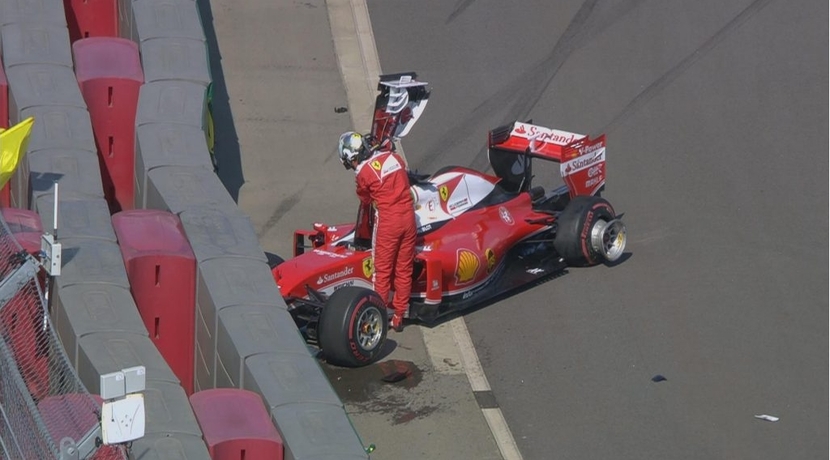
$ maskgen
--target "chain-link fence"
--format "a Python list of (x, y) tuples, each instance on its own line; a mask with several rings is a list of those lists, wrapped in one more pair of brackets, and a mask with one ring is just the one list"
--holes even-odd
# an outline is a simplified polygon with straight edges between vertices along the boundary
[(8, 460), (89, 458), (100, 459), (123, 459), (127, 457), (121, 447), (110, 446), (96, 447), (96, 438), (100, 438), (99, 421), (101, 401), (88, 392), (72, 367), (52, 327), (43, 294), (46, 281), (45, 274), (36, 261), (17, 241), (4, 220), (0, 217), (0, 459)]

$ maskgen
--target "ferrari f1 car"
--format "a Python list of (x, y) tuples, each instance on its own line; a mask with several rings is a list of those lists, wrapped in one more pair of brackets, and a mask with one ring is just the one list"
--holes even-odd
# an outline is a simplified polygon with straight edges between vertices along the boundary
[[(418, 229), (409, 317), (429, 324), (439, 317), (490, 301), (496, 297), (563, 272), (571, 266), (587, 266), (618, 261), (626, 246), (626, 228), (609, 202), (599, 196), (605, 187), (605, 139), (542, 127), (531, 122), (516, 122), (489, 131), (488, 152), (492, 174), (452, 165), (425, 176), (409, 173)], [(319, 348), (324, 358), (331, 364), (350, 367), (367, 365), (379, 359), (388, 331), (386, 303), (372, 289), (373, 261), (371, 249), (372, 210), (361, 206), (356, 223), (333, 224), (315, 223), (311, 229), (297, 230), (294, 235), (294, 257), (272, 266), (273, 275), (294, 319), (307, 341)], [(372, 129), (367, 137), (377, 144), (391, 145), (406, 134), (423, 111), (430, 93), (414, 73), (380, 76)], [(533, 165), (536, 160), (558, 163), (563, 183), (550, 190), (533, 183)]]

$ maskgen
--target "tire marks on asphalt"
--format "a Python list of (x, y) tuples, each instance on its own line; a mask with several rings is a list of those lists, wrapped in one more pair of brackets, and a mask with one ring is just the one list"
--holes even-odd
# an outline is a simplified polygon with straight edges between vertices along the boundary
[(476, 1), (474, 0), (461, 0), (456, 3), (456, 5), (454, 9), (445, 22), (445, 24), (450, 24), (468, 8)]
[(284, 215), (285, 215), (299, 203), (303, 193), (306, 188), (307, 183), (301, 189), (282, 199), (277, 206), (267, 221), (257, 233), (259, 238), (266, 234), (270, 230), (277, 225)]
[(755, 0), (719, 30), (692, 52), (665, 73), (655, 80), (647, 87), (633, 98), (612, 120), (599, 131), (605, 133), (613, 131), (616, 127), (638, 111), (699, 60), (711, 51), (720, 43), (747, 21), (769, 4), (772, 0)]
[[(446, 151), (455, 147), (465, 140), (482, 135), (480, 126), (485, 125), (491, 128), (517, 120), (524, 120), (538, 103), (540, 98), (548, 88), (558, 72), (572, 54), (587, 44), (609, 27), (639, 6), (644, 0), (631, 0), (609, 3), (596, 0), (588, 0), (583, 3), (546, 57), (478, 106), (472, 112), (463, 122), (455, 127), (447, 129), (444, 135), (439, 137), (419, 161), (426, 169), (440, 156), (444, 156)], [(486, 147), (482, 147), (473, 157), (467, 165), (473, 168), (483, 170), (489, 168)]]

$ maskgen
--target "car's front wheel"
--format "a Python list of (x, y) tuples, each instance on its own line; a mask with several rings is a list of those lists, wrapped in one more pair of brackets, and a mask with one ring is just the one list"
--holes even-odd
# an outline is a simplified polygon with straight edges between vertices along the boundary
[(330, 296), (322, 310), (318, 326), (318, 338), (323, 357), (331, 364), (346, 367), (361, 367), (375, 362), (379, 357), (386, 339), (388, 328), (386, 308), (380, 297), (370, 289), (348, 286), (336, 291)]

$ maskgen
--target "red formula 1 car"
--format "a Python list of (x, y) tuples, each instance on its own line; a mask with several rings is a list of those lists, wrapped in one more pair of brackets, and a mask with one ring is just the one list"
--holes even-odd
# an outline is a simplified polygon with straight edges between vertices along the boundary
[[(605, 185), (605, 140), (517, 121), (489, 132), (488, 145), (492, 175), (460, 166), (448, 166), (428, 176), (411, 174), (418, 234), (409, 317), (428, 323), (443, 315), (483, 303), (528, 284), (563, 273), (568, 266), (587, 266), (616, 261), (624, 252), (627, 232), (609, 202), (599, 196)], [(312, 229), (295, 231), (294, 258), (272, 265), (273, 275), (299, 328), (309, 342), (318, 346), (328, 363), (356, 368), (378, 360), (388, 329), (386, 305), (372, 289), (371, 209), (360, 209), (356, 223), (332, 225), (315, 223)], [(430, 94), (414, 73), (381, 76), (371, 136), (378, 143), (403, 137), (422, 113)], [(564, 184), (549, 190), (532, 183), (534, 160), (557, 162)]]

